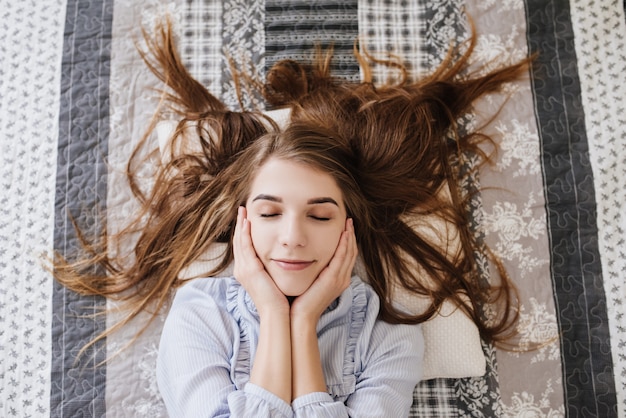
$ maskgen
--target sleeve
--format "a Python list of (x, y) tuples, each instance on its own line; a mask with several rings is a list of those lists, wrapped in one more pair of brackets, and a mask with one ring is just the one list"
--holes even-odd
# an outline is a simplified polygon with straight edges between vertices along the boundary
[(334, 400), (332, 398), (328, 393), (318, 392), (308, 394), (304, 395), (294, 400), (292, 405), (295, 416), (301, 418), (338, 418), (349, 417), (348, 412), (345, 404)]
[[(356, 285), (350, 324), (353, 330), (358, 330), (354, 348), (354, 362), (352, 366), (355, 373), (354, 391), (345, 399), (337, 400), (327, 393), (311, 393), (295, 399), (292, 404), (294, 415), (301, 418), (336, 417), (407, 417), (412, 404), (415, 385), (421, 379), (423, 366), (424, 343), (421, 325), (389, 324), (378, 319), (379, 304), (378, 299), (370, 288)], [(337, 345), (337, 355), (341, 357), (351, 350), (349, 341), (347, 346)]]
[(423, 337), (420, 325), (394, 325), (377, 321), (369, 344), (370, 348), (362, 371), (358, 377), (354, 393), (350, 395), (345, 403), (333, 400), (329, 393), (313, 393), (297, 398), (292, 405), (295, 416), (301, 418), (376, 417), (407, 417), (412, 403), (413, 391), (422, 374), (422, 366), (424, 347)]
[(234, 345), (239, 342), (238, 328), (234, 320), (224, 307), (215, 302), (216, 298), (194, 286), (186, 285), (179, 290), (166, 320), (161, 338), (157, 367), (157, 382), (169, 414), (172, 418), (215, 417), (248, 417), (252, 416), (285, 417), (294, 416), (291, 406), (273, 394), (255, 385), (248, 383), (242, 390), (238, 390), (231, 378), (231, 361), (234, 351)]
[(357, 379), (355, 391), (347, 399), (346, 404), (349, 417), (407, 417), (412, 403), (414, 388), (421, 378), (424, 349), (424, 343), (421, 325), (409, 325), (389, 324), (378, 320), (373, 329), (367, 353), (363, 358), (362, 370)]

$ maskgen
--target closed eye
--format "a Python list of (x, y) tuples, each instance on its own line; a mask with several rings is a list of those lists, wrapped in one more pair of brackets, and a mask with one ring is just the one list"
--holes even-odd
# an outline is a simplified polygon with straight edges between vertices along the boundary
[(280, 215), (279, 213), (263, 213), (259, 215), (262, 218), (271, 218), (276, 217)]
[(332, 218), (326, 217), (320, 217), (311, 215), (310, 217), (315, 220), (320, 221), (328, 221)]

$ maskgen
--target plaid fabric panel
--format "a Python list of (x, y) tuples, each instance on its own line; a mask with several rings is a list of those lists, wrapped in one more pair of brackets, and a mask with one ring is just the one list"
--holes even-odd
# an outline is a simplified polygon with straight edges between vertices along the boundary
[(183, 61), (192, 75), (209, 89), (211, 93), (219, 97), (221, 92), (220, 84), (222, 71), (222, 2), (218, 0), (186, 0), (185, 8), (182, 26), (181, 53)]
[(415, 417), (426, 418), (457, 417), (458, 413), (456, 402), (456, 394), (455, 379), (442, 379), (444, 378), (425, 381), (419, 383), (414, 390), (413, 403), (410, 410), (409, 417)]
[(353, 80), (359, 80), (359, 68), (353, 53), (353, 45), (358, 36), (357, 0), (342, 1), (338, 0), (297, 0), (291, 1), (287, 4), (280, 0), (267, 0), (265, 6), (266, 68), (270, 68), (276, 62), (282, 59), (292, 59), (302, 62), (310, 61), (314, 58), (316, 45), (320, 45), (322, 48), (333, 46), (334, 52), (331, 70), (335, 76)]
[[(358, 6), (359, 28), (359, 37), (361, 44), (361, 49), (366, 51), (377, 59), (399, 59), (408, 69), (413, 77), (419, 76), (422, 71), (422, 63), (425, 59), (422, 43), (422, 37), (426, 30), (426, 21), (419, 18), (425, 14), (425, 5), (417, 0), (409, 0), (397, 3), (393, 3), (383, 0), (360, 0)], [(398, 76), (398, 72), (383, 65), (377, 65), (372, 68), (373, 81), (379, 83), (389, 81)]]

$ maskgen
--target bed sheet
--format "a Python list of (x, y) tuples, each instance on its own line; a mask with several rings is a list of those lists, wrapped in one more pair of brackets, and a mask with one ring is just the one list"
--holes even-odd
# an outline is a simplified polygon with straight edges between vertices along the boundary
[[(87, 416), (167, 416), (155, 383), (155, 366), (161, 320), (156, 321), (138, 341), (126, 347), (142, 324), (142, 318), (97, 346), (86, 359), (75, 362), (79, 349), (117, 319), (115, 312), (94, 318), (84, 317), (108, 306), (102, 298), (80, 297), (55, 283), (41, 262), (55, 251), (68, 255), (79, 246), (69, 217), (70, 213), (93, 234), (115, 230), (136, 209), (123, 178), (125, 161), (146, 127), (159, 99), (150, 89), (158, 84), (144, 68), (135, 48), (140, 26), (149, 27), (166, 12), (173, 16), (184, 61), (194, 75), (232, 108), (240, 108), (226, 59), (230, 55), (239, 68), (261, 79), (271, 64), (282, 58), (309, 59), (317, 42), (335, 45), (334, 73), (355, 81), (361, 76), (351, 49), (356, 38), (376, 57), (391, 53), (401, 57), (414, 74), (427, 74), (444, 57), (450, 43), (469, 37), (468, 15), (478, 27), (477, 62), (514, 61), (538, 52), (528, 78), (508, 87), (506, 104), (488, 131), (501, 146), (495, 164), (470, 179), (466, 188), (482, 188), (470, 204), (476, 232), (503, 260), (522, 296), (520, 334), (522, 346), (545, 342), (538, 350), (513, 353), (482, 344), (487, 366), (484, 376), (428, 379), (416, 387), (411, 417), (626, 417), (626, 219), (623, 207), (626, 201), (626, 111), (626, 24), (623, 2), (574, 0), (398, 0), (223, 0), (72, 0), (20, 1), (0, 0), (0, 279), (0, 416)], [(464, 122), (476, 127), (503, 103), (503, 96), (483, 98)], [(263, 109), (261, 98), (244, 90), (243, 106)], [(378, 81), (394, 75), (377, 66), (373, 73)]]

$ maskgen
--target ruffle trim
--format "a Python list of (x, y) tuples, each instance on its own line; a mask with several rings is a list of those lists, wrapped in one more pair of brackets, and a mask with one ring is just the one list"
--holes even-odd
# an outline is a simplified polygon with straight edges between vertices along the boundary
[(329, 394), (335, 398), (344, 398), (351, 394), (355, 391), (357, 374), (356, 365), (356, 348), (364, 327), (367, 314), (369, 301), (367, 287), (363, 281), (356, 276), (353, 276), (351, 282), (350, 289), (342, 294), (338, 300), (338, 305), (332, 310), (341, 316), (345, 311), (348, 315), (349, 329), (348, 340), (347, 338), (343, 366), (343, 382), (340, 384), (332, 384), (327, 387)]
[[(331, 322), (344, 316), (348, 316), (349, 329), (343, 362), (342, 383), (332, 383), (327, 386), (330, 395), (335, 398), (341, 398), (346, 397), (355, 391), (357, 370), (355, 357), (357, 345), (363, 331), (368, 310), (369, 299), (367, 285), (355, 275), (351, 281), (351, 286), (336, 301), (332, 303), (323, 315), (325, 321)], [(255, 306), (249, 295), (241, 285), (233, 278), (229, 284), (226, 293), (226, 307), (231, 316), (236, 320), (240, 330), (240, 344), (236, 359), (231, 371), (231, 379), (238, 388), (243, 388), (249, 379), (253, 351), (252, 347), (256, 347), (258, 338), (254, 330), (259, 328), (259, 317)]]
[[(228, 285), (226, 292), (226, 307), (231, 316), (235, 319), (240, 329), (239, 348), (237, 352), (237, 356), (231, 369), (231, 378), (238, 389), (242, 389), (248, 381), (251, 368), (251, 363), (253, 355), (252, 347), (256, 347), (258, 342), (257, 337), (253, 329), (253, 324), (259, 325), (259, 320), (256, 308), (253, 303), (249, 295), (243, 288), (233, 277)], [(247, 309), (241, 309), (240, 306), (246, 306)]]

